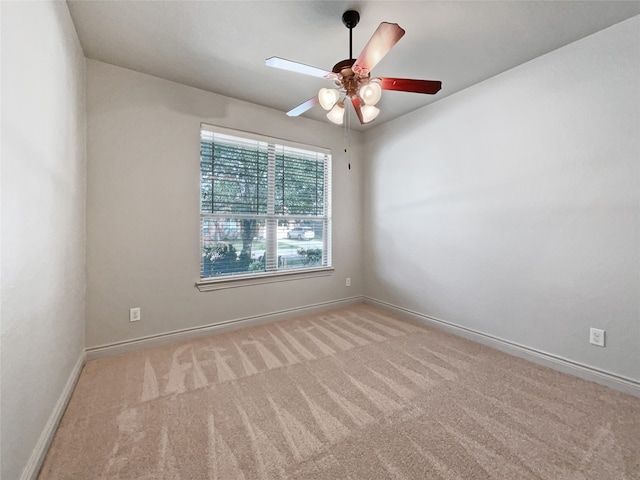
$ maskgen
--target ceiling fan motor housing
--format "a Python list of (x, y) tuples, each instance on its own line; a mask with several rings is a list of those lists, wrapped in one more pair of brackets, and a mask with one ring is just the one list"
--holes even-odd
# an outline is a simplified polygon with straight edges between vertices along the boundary
[(361, 75), (354, 72), (352, 67), (355, 62), (355, 59), (347, 59), (336, 64), (333, 68), (333, 73), (337, 74), (337, 78), (334, 83), (339, 87), (343, 89), (348, 97), (352, 97), (358, 94), (359, 88), (363, 85), (369, 83), (370, 75)]

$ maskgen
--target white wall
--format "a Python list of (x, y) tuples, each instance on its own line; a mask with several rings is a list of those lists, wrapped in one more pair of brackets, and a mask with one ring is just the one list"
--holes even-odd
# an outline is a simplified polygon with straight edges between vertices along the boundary
[[(362, 295), (361, 260), (361, 174), (358, 148), (353, 149), (350, 171), (344, 152), (344, 133), (341, 128), (302, 118), (288, 118), (283, 113), (88, 59), (87, 64), (87, 192), (87, 348), (173, 331), (303, 307)], [(333, 260), (335, 271), (332, 276), (236, 288), (212, 292), (201, 292), (194, 286), (199, 277), (199, 130), (201, 122), (258, 133), (331, 149), (333, 154)], [(129, 323), (129, 307), (142, 307), (142, 321)], [(346, 276), (352, 277), (352, 288), (345, 288)], [(353, 144), (360, 144), (359, 134), (354, 132)]]
[[(624, 377), (640, 381), (640, 66), (640, 17), (635, 17), (365, 133), (367, 173), (365, 180), (365, 293), (372, 298)], [(588, 345), (589, 326), (607, 330), (606, 349)]]
[(2, 179), (1, 398), (1, 478), (8, 479), (27, 478), (36, 472), (48, 439), (64, 406), (64, 401), (80, 368), (84, 345), (85, 243), (85, 71), (84, 58), (66, 4), (62, 2), (2, 2)]

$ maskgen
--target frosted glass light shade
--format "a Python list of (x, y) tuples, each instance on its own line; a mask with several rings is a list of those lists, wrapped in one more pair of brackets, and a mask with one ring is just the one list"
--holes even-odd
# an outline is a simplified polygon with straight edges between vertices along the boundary
[(359, 95), (360, 97), (366, 105), (373, 105), (377, 104), (381, 97), (382, 91), (381, 87), (379, 83), (375, 81), (371, 81), (363, 86), (359, 89)]
[(345, 111), (344, 102), (337, 102), (335, 105), (327, 115), (327, 118), (332, 122), (338, 125), (342, 125), (344, 117)]
[(322, 108), (328, 111), (331, 110), (338, 101), (339, 97), (339, 91), (335, 89), (321, 88), (318, 94), (318, 99), (320, 104)]
[(372, 121), (377, 117), (380, 112), (380, 110), (376, 107), (372, 105), (365, 105), (361, 107), (362, 118), (364, 123), (368, 123)]

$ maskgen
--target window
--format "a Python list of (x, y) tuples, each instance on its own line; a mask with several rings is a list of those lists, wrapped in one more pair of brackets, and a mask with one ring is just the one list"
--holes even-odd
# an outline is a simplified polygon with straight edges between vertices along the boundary
[(201, 196), (200, 209), (201, 265), (200, 278), (213, 280), (298, 272), (305, 270), (325, 269), (331, 266), (331, 156), (329, 150), (285, 142), (258, 135), (224, 129), (203, 124), (201, 128)]

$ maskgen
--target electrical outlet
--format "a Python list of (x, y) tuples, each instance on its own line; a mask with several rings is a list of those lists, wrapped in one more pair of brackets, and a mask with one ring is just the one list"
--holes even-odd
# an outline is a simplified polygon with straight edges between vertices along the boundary
[(129, 318), (130, 322), (135, 322), (140, 320), (141, 318), (141, 311), (140, 307), (133, 307), (135, 308), (130, 308), (130, 316)]
[(352, 278), (348, 277), (346, 279), (346, 286), (349, 287), (351, 286), (351, 279)]
[(590, 328), (590, 343), (597, 346), (605, 347), (605, 331), (603, 330), (594, 328)]

